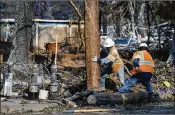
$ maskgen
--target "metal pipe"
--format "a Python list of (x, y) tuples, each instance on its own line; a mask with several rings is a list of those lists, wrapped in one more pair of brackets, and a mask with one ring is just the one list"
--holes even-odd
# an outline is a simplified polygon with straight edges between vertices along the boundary
[(51, 68), (51, 74), (56, 74), (57, 72), (57, 66), (55, 65), (54, 64)]
[(57, 66), (55, 65), (54, 64), (51, 68), (51, 82), (50, 89), (50, 93), (54, 93), (58, 91), (58, 87), (59, 83), (58, 85), (57, 74)]
[(37, 82), (37, 77), (39, 74), (39, 69), (37, 64), (36, 63), (33, 67), (31, 79), (30, 78), (29, 92), (36, 93), (38, 92), (39, 88), (39, 86)]
[(13, 74), (12, 74), (10, 69), (8, 67), (8, 71), (6, 71), (4, 75), (5, 77), (4, 76), (5, 79), (3, 91), (3, 95), (6, 96), (11, 96), (12, 92), (12, 86)]
[(39, 76), (43, 76), (44, 74), (43, 68), (42, 64), (39, 64)]
[(0, 92), (2, 90), (3, 86), (3, 84), (1, 84), (1, 80), (3, 79), (3, 76), (1, 72), (2, 72), (1, 69), (3, 68), (1, 68), (3, 60), (3, 55), (0, 55), (0, 85), (1, 85), (0, 89), (1, 87)]

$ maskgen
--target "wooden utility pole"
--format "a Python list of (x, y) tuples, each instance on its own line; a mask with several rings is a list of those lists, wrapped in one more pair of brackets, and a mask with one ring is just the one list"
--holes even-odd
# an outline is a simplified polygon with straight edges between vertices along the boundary
[(85, 36), (86, 60), (86, 65), (87, 85), (87, 89), (98, 90), (99, 88), (100, 74), (100, 70), (99, 66), (97, 62), (92, 62), (91, 59), (92, 58), (95, 56), (99, 57), (100, 55), (100, 44), (99, 27), (98, 9), (98, 0), (85, 0)]

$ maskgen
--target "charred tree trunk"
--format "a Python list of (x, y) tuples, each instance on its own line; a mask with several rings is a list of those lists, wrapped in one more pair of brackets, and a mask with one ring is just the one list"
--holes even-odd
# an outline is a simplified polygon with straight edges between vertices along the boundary
[[(147, 44), (149, 47), (151, 33), (150, 32), (150, 28), (151, 24), (150, 19), (150, 8), (148, 0), (146, 3), (146, 6), (147, 10), (146, 8), (147, 14), (147, 19), (148, 31), (147, 30), (148, 38)], [(159, 32), (159, 31), (158, 30), (158, 32)], [(159, 34), (158, 33), (158, 35), (159, 35)]]
[(87, 82), (87, 87), (88, 89), (97, 90), (99, 89), (99, 84), (100, 78), (99, 80), (100, 74), (100, 69), (98, 63), (94, 62), (91, 61), (91, 57), (92, 58), (95, 56), (100, 56), (100, 42), (99, 33), (98, 10), (98, 0), (86, 0), (85, 3), (85, 33), (86, 57), (86, 64)]
[(137, 26), (143, 26), (144, 22), (144, 15), (145, 7), (145, 3), (138, 1), (134, 4), (136, 5), (135, 8), (135, 22)]
[(148, 94), (143, 92), (140, 92), (136, 93), (126, 93), (120, 94), (122, 93), (106, 94), (100, 94), (92, 95), (88, 96), (87, 100), (88, 104), (93, 105), (104, 105), (109, 104), (113, 105), (118, 104), (133, 103), (137, 103), (142, 102), (147, 99), (148, 95)]
[(136, 37), (135, 30), (135, 22), (134, 17), (135, 11), (134, 13), (135, 6), (135, 2), (133, 1), (129, 1), (129, 6), (131, 17), (130, 22), (131, 20), (131, 26), (132, 36), (135, 37)]
[[(120, 15), (120, 17), (117, 17), (116, 20), (119, 18), (120, 18), (119, 22), (116, 21), (116, 27), (118, 27), (118, 30), (117, 28), (116, 32), (118, 35), (119, 36), (123, 35), (122, 34), (122, 27), (124, 24), (124, 19), (123, 15)], [(122, 8), (123, 10), (122, 6), (119, 10), (121, 11), (119, 12), (122, 12)]]
[(101, 29), (102, 21), (102, 10), (99, 10), (99, 25), (100, 35), (102, 33)]
[[(146, 15), (144, 15), (145, 13), (144, 12), (145, 12), (145, 3), (143, 3), (141, 2), (140, 4), (138, 4), (138, 7), (139, 7), (137, 12), (138, 12), (138, 15), (137, 15), (137, 22), (136, 23), (138, 26), (144, 27), (145, 26), (145, 20), (144, 19), (145, 18), (144, 16)], [(141, 34), (142, 37), (145, 37), (147, 33), (147, 31), (145, 29), (139, 29), (139, 34)], [(139, 6), (140, 6), (140, 7)]]
[[(23, 73), (24, 73), (24, 64), (26, 64), (28, 64), (29, 60), (29, 53), (30, 45), (32, 38), (32, 20), (34, 16), (33, 8), (34, 4), (34, 2), (30, 1), (17, 1), (16, 11), (15, 24), (15, 37), (13, 42), (13, 46), (15, 47), (13, 52), (11, 52), (8, 62), (11, 63), (13, 63), (17, 61), (18, 60), (23, 63), (23, 64), (19, 63), (18, 62), (15, 66), (15, 70), (19, 71)], [(26, 68), (28, 69), (27, 65)]]
[(106, 14), (102, 14), (103, 18), (103, 24), (102, 22), (103, 28), (103, 33), (106, 34), (107, 34), (107, 15)]
[(78, 28), (79, 36), (81, 40), (82, 43), (81, 44), (79, 48), (80, 51), (83, 45), (83, 50), (85, 48), (85, 44), (83, 39), (82, 36), (82, 31), (81, 24), (82, 16), (79, 10), (75, 5), (73, 2), (74, 1), (69, 0), (69, 2), (79, 17), (78, 22)]

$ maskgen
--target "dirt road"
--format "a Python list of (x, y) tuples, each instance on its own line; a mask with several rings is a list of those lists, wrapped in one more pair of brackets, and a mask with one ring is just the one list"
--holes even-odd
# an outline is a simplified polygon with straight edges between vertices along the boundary
[[(85, 113), (76, 113), (74, 114), (89, 115), (100, 115), (100, 114), (104, 115), (108, 115), (125, 114), (175, 114), (175, 102), (173, 101), (169, 102), (160, 102), (143, 104), (127, 105), (117, 105), (113, 106), (107, 105), (99, 107), (86, 106), (84, 107), (79, 107), (76, 109), (93, 109), (97, 108), (104, 109), (115, 109), (118, 111), (114, 112), (103, 112)], [(8, 99), (10, 100), (1, 102), (1, 114), (13, 114), (25, 114), (23, 113), (30, 114), (55, 114), (64, 115), (66, 114), (62, 112), (69, 109), (68, 108), (62, 107), (55, 103), (43, 103), (36, 101), (26, 101), (18, 99)]]
[(175, 103), (173, 102), (160, 102), (156, 103), (144, 104), (136, 105), (132, 105), (122, 106), (118, 106), (112, 109), (116, 109), (120, 111), (114, 112), (105, 112), (89, 113), (81, 113), (81, 115), (101, 115), (99, 114), (106, 115), (110, 115), (125, 114), (172, 114), (174, 115), (175, 113)]

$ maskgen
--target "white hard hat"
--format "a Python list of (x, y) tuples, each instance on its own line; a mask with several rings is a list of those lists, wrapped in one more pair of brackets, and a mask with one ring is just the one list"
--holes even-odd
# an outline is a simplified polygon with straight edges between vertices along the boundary
[(138, 46), (140, 47), (144, 47), (148, 48), (147, 44), (146, 43), (142, 43)]
[(109, 38), (108, 38), (104, 41), (104, 45), (103, 43), (104, 47), (111, 47), (115, 44), (113, 40)]

